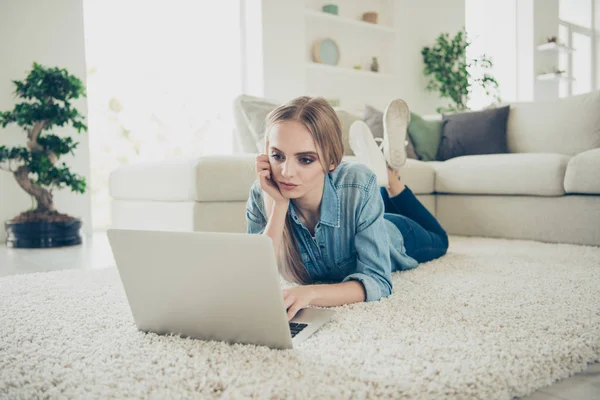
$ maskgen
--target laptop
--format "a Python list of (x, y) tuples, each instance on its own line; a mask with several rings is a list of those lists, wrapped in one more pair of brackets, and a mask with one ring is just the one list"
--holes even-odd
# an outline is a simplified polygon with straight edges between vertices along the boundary
[(288, 322), (272, 241), (268, 236), (256, 234), (207, 232), (181, 232), (121, 229), (108, 229), (107, 234), (112, 251), (136, 326), (140, 331), (176, 335), (204, 340), (210, 340), (266, 346), (275, 349), (288, 349), (305, 340), (331, 319), (335, 312), (327, 309), (307, 308), (301, 310)]

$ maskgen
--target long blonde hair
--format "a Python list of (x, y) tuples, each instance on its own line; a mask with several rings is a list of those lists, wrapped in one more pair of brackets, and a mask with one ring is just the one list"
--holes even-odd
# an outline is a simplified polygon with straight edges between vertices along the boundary
[[(311, 134), (315, 143), (318, 155), (325, 174), (329, 173), (331, 165), (335, 169), (341, 163), (343, 155), (343, 147), (341, 125), (340, 121), (332, 107), (321, 97), (313, 98), (306, 96), (302, 96), (293, 99), (270, 112), (266, 117), (265, 144), (265, 154), (269, 154), (269, 140), (268, 135), (270, 128), (283, 121), (297, 121), (304, 125)], [(279, 272), (286, 280), (300, 284), (308, 284), (312, 282), (302, 262), (297, 241), (293, 233), (291, 216), (288, 212), (283, 232), (282, 243), (283, 248), (278, 261)]]

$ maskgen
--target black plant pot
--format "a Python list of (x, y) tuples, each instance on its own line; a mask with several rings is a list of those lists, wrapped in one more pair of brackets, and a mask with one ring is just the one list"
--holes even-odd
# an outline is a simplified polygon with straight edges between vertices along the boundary
[(7, 234), (6, 246), (10, 248), (47, 248), (78, 245), (82, 243), (82, 238), (80, 234), (80, 229), (82, 225), (81, 219), (75, 219), (70, 221), (50, 222), (20, 222), (6, 221), (5, 226)]

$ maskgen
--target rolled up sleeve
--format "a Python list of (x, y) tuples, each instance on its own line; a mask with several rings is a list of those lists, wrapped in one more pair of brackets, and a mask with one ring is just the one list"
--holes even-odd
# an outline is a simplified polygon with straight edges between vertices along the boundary
[(266, 225), (266, 219), (264, 215), (263, 208), (262, 192), (259, 186), (257, 186), (257, 181), (255, 181), (250, 190), (249, 197), (246, 204), (246, 213), (245, 213), (247, 224), (247, 233), (254, 234), (261, 234), (264, 232)]
[(384, 204), (379, 192), (376, 181), (372, 179), (366, 196), (358, 216), (357, 229), (355, 236), (355, 246), (357, 254), (357, 264), (356, 271), (345, 278), (342, 282), (353, 280), (360, 281), (364, 286), (366, 293), (365, 301), (377, 301), (392, 294), (390, 247), (388, 234), (383, 217), (384, 211)]

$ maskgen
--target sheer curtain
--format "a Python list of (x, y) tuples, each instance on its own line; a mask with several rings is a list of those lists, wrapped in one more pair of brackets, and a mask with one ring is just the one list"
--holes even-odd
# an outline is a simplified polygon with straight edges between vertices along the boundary
[(110, 199), (108, 193), (108, 177), (111, 171), (123, 164), (211, 154), (226, 154), (232, 152), (232, 131), (234, 125), (230, 102), (241, 90), (240, 11), (239, 0), (204, 1), (184, 0), (149, 2), (126, 0), (84, 0), (84, 16), (87, 66), (88, 120), (91, 161), (92, 221), (95, 231), (110, 227)]

